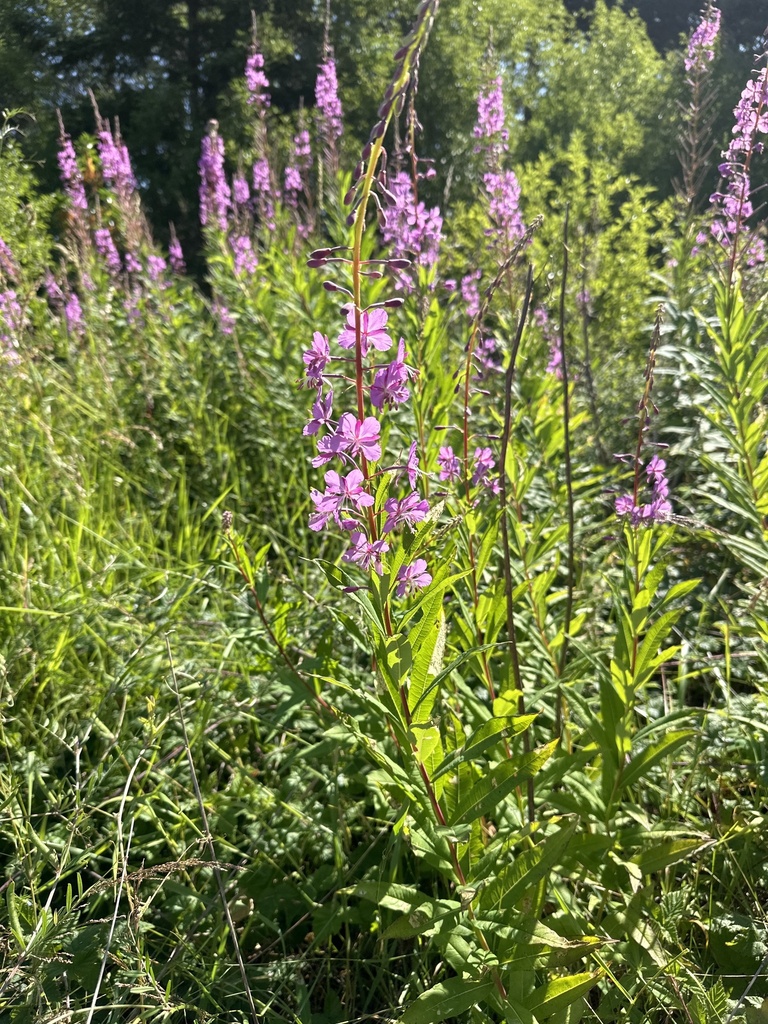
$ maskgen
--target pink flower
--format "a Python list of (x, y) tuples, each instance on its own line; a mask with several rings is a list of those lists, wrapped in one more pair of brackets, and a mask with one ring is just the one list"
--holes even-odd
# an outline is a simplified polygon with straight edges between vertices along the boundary
[(428, 565), (424, 559), (416, 559), (412, 564), (402, 565), (397, 574), (398, 585), (396, 591), (397, 597), (403, 597), (415, 590), (428, 586), (433, 581), (430, 573), (426, 571)]
[(368, 570), (372, 567), (379, 575), (383, 575), (382, 556), (390, 549), (386, 541), (380, 540), (369, 542), (366, 534), (360, 531), (353, 531), (350, 538), (352, 545), (342, 556), (343, 561), (351, 563), (359, 563), (363, 569)]
[(304, 352), (303, 359), (306, 366), (306, 374), (310, 385), (318, 386), (322, 381), (322, 374), (331, 359), (329, 339), (318, 331), (313, 333), (313, 341), (310, 349)]
[(406, 358), (404, 340), (400, 339), (397, 358), (376, 372), (370, 394), (371, 404), (376, 408), (381, 408), (385, 405), (397, 405), (408, 400), (410, 393), (405, 384), (413, 372), (405, 363)]
[[(375, 308), (369, 311), (362, 311), (360, 315), (361, 339), (361, 350), (364, 357), (368, 354), (369, 344), (379, 351), (387, 351), (392, 345), (392, 340), (385, 330), (388, 316), (384, 309)], [(339, 334), (338, 342), (342, 348), (351, 349), (355, 347), (356, 341), (355, 318), (355, 309), (350, 308), (347, 315), (347, 327)]]
[(387, 519), (383, 529), (384, 534), (389, 533), (403, 523), (413, 526), (417, 522), (423, 520), (429, 511), (429, 504), (414, 491), (403, 499), (390, 498), (384, 504), (384, 508), (387, 514)]
[(365, 459), (371, 462), (377, 461), (381, 458), (380, 433), (380, 426), (378, 420), (374, 417), (367, 417), (364, 421), (360, 421), (351, 413), (345, 413), (341, 417), (337, 434), (343, 446), (341, 450), (348, 451), (351, 456), (362, 454)]
[(440, 469), (439, 476), (439, 480), (444, 481), (450, 481), (459, 480), (461, 476), (461, 463), (459, 458), (455, 455), (451, 446), (442, 446), (439, 451), (437, 462)]
[(472, 482), (475, 485), (481, 482), (495, 465), (495, 459), (493, 458), (491, 449), (487, 447), (483, 448), (475, 448)]
[(327, 396), (323, 397), (319, 390), (312, 409), (312, 418), (303, 430), (303, 434), (307, 436), (316, 434), (321, 426), (329, 426), (333, 401), (333, 391), (329, 390)]
[(417, 483), (419, 460), (417, 450), (417, 442), (412, 442), (406, 462), (406, 470), (411, 488), (415, 488)]

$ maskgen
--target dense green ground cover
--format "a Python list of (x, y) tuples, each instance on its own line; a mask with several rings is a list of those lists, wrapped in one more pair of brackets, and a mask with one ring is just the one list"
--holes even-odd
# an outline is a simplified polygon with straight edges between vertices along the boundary
[[(481, 163), (502, 148), (476, 155), (477, 199), (446, 209), (439, 260), (361, 280), (359, 260), (390, 254), (372, 217), (348, 227), (341, 198), (352, 183), (326, 145), (300, 202), (227, 210), (226, 229), (207, 223), (205, 282), (151, 264), (158, 256), (132, 188), (108, 176), (101, 149), (79, 148), (88, 204), (73, 205), (73, 176), (60, 196), (43, 198), (9, 136), (0, 155), (4, 360), (0, 382), (0, 1019), (11, 1021), (440, 1021), (766, 1024), (767, 970), (768, 511), (766, 277), (746, 214), (729, 249), (712, 240), (695, 196), (662, 202), (576, 130), (561, 148), (518, 167), (520, 231), (503, 231)], [(364, 462), (378, 532), (418, 450), (415, 488), (431, 512), (404, 529), (375, 534), (389, 543), (380, 576), (342, 558), (349, 535), (307, 528), (327, 466), (311, 467), (316, 438), (301, 435), (314, 397), (304, 357), (317, 330), (336, 346), (349, 295), (325, 289), (326, 280), (351, 289), (358, 309), (389, 300), (389, 329), (408, 349), (410, 402), (371, 410), (362, 360), (333, 364), (335, 399), (379, 416), (387, 455)], [(665, 458), (672, 509), (644, 518), (616, 515), (615, 498), (628, 492), (640, 503), (652, 454)], [(312, 246), (343, 245), (351, 262), (307, 268)], [(400, 572), (423, 556), (432, 579), (398, 596)], [(110, 272), (97, 232), (107, 227), (124, 263)], [(716, 159), (686, 114), (687, 139), (703, 162)], [(255, 149), (263, 157), (270, 123), (254, 103)], [(419, 28), (393, 82), (411, 84)], [(470, 461), (476, 447), (494, 459), (498, 487)], [(259, 265), (239, 263), (237, 239), (250, 238)], [(368, 208), (373, 170), (357, 182), (358, 210)], [(473, 270), (480, 269), (478, 311), (467, 310)], [(456, 480), (445, 474), (447, 444), (457, 452)], [(766, 180), (755, 134), (753, 181)], [(365, 166), (375, 169), (383, 127)]]

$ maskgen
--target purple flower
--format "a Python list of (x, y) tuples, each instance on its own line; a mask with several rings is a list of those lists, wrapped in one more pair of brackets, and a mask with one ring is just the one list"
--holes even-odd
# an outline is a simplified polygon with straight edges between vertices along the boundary
[(60, 139), (60, 147), (57, 158), (61, 177), (66, 192), (72, 206), (78, 210), (86, 211), (88, 207), (83, 179), (80, 173), (74, 148), (70, 136), (62, 132)]
[(324, 370), (330, 361), (330, 347), (329, 338), (316, 330), (313, 334), (312, 347), (303, 353), (303, 358), (306, 368), (306, 375), (310, 386), (318, 386), (322, 383)]
[(382, 533), (387, 534), (405, 522), (412, 527), (418, 522), (424, 519), (429, 511), (429, 505), (427, 501), (421, 498), (417, 492), (413, 492), (402, 499), (390, 498), (384, 504), (384, 509), (388, 515)]
[(132, 168), (128, 150), (118, 135), (117, 142), (113, 136), (108, 121), (100, 121), (97, 146), (102, 167), (102, 173), (105, 181), (113, 190), (120, 200), (125, 203), (136, 189), (136, 181)]
[(406, 462), (406, 472), (408, 477), (409, 483), (412, 488), (416, 487), (419, 470), (419, 460), (417, 452), (417, 442), (414, 441), (410, 447), (408, 456)]
[(439, 450), (437, 461), (440, 469), (439, 476), (439, 480), (444, 481), (456, 481), (460, 479), (461, 475), (461, 463), (459, 458), (455, 455), (451, 446), (442, 446)]
[(255, 105), (259, 110), (270, 107), (269, 81), (263, 70), (265, 63), (263, 55), (253, 50), (247, 59), (245, 67), (245, 76), (248, 93), (248, 105)]
[(271, 178), (269, 161), (263, 157), (255, 161), (252, 172), (253, 190), (258, 194), (269, 194), (271, 191)]
[(19, 275), (19, 271), (11, 249), (5, 241), (0, 238), (0, 269), (2, 273), (12, 281), (17, 279)]
[(174, 272), (178, 274), (184, 273), (186, 269), (182, 248), (177, 236), (172, 232), (168, 250), (171, 267)]
[(242, 175), (235, 175), (232, 184), (232, 189), (234, 201), (237, 205), (242, 207), (247, 206), (250, 196), (249, 186), (247, 181)]
[(716, 8), (710, 8), (705, 14), (689, 40), (687, 55), (685, 62), (685, 70), (693, 73), (690, 77), (700, 74), (714, 58), (714, 44), (719, 34), (721, 19), (721, 11)]
[(4, 344), (18, 346), (16, 338), (26, 324), (22, 308), (18, 300), (16, 291), (11, 289), (0, 293), (0, 339)]
[(301, 192), (303, 188), (303, 184), (300, 171), (297, 167), (289, 165), (285, 168), (284, 177), (284, 190), (291, 198), (289, 201), (295, 202), (295, 194)]
[[(726, 183), (724, 191), (716, 191), (710, 198), (715, 215), (711, 228), (712, 236), (724, 247), (730, 247), (734, 244), (740, 230), (753, 212), (750, 180), (747, 171), (752, 154), (761, 151), (763, 144), (757, 136), (768, 134), (768, 68), (764, 67), (755, 78), (748, 82), (734, 111), (735, 121), (731, 143), (723, 153), (723, 161), (718, 168)], [(759, 262), (762, 254), (760, 246), (752, 247), (748, 245), (748, 259), (753, 264)]]
[(484, 174), (484, 183), (490, 199), (489, 212), (493, 222), (508, 244), (522, 237), (526, 231), (519, 208), (521, 190), (515, 174), (510, 170), (498, 171), (489, 171)]
[(559, 379), (563, 379), (562, 366), (563, 359), (562, 356), (562, 350), (560, 340), (556, 339), (553, 343), (550, 352), (550, 360), (546, 368), (546, 372), (554, 375)]
[(462, 300), (466, 303), (466, 311), (469, 318), (472, 319), (478, 314), (480, 307), (479, 282), (482, 271), (479, 268), (462, 278), (460, 287)]
[[(362, 311), (360, 315), (361, 339), (361, 349), (363, 358), (368, 354), (369, 344), (379, 351), (386, 351), (392, 346), (392, 340), (385, 330), (388, 316), (384, 309), (375, 308), (371, 310)], [(355, 311), (353, 307), (347, 313), (347, 327), (339, 334), (338, 343), (342, 348), (351, 349), (355, 347), (356, 342), (355, 319)]]
[(332, 148), (343, 133), (343, 112), (338, 93), (338, 85), (335, 60), (331, 57), (324, 61), (319, 68), (316, 83), (315, 91), (319, 122), (320, 134)]
[(342, 560), (349, 563), (358, 563), (366, 571), (373, 568), (379, 575), (383, 575), (382, 557), (389, 549), (388, 543), (382, 539), (374, 542), (369, 542), (366, 534), (361, 531), (356, 530), (351, 533), (350, 540), (352, 545), (342, 556)]
[(303, 428), (303, 435), (308, 436), (316, 434), (321, 427), (330, 425), (333, 401), (333, 392), (331, 388), (325, 398), (319, 390), (316, 399), (313, 404), (312, 417), (307, 425)]
[(474, 453), (472, 483), (476, 485), (485, 479), (486, 476), (495, 465), (495, 460), (493, 457), (492, 450), (488, 447), (483, 448), (477, 447)]
[(225, 230), (227, 226), (227, 214), (232, 205), (231, 194), (224, 170), (224, 150), (223, 141), (214, 129), (203, 138), (201, 156), (198, 166), (201, 180), (200, 187), (200, 219), (203, 227), (211, 222), (221, 230)]
[(70, 334), (83, 335), (85, 328), (82, 308), (77, 294), (72, 292), (67, 300), (64, 311), (67, 330)]
[(128, 273), (138, 274), (142, 271), (142, 267), (141, 263), (134, 253), (128, 250), (125, 255), (125, 266)]
[(318, 511), (310, 516), (310, 529), (317, 531), (324, 528), (331, 517), (340, 523), (340, 513), (350, 502), (356, 511), (360, 512), (365, 507), (372, 505), (375, 499), (363, 488), (364, 478), (362, 472), (356, 468), (345, 477), (332, 470), (325, 473), (326, 491), (322, 494), (315, 489), (311, 491), (310, 496)]
[[(389, 182), (389, 189), (395, 198), (396, 206), (387, 211), (386, 223), (382, 231), (384, 242), (391, 245), (395, 257), (415, 256), (418, 263), (425, 267), (432, 267), (437, 260), (443, 223), (438, 206), (428, 210), (423, 202), (416, 202), (411, 178), (405, 171), (399, 171)], [(400, 271), (400, 280), (409, 287), (413, 286), (412, 278), (404, 271)]]
[(147, 263), (148, 275), (152, 281), (158, 281), (167, 270), (167, 265), (165, 259), (155, 254), (150, 254), (147, 259)]
[(212, 308), (215, 320), (217, 321), (219, 328), (224, 335), (231, 335), (234, 331), (236, 321), (229, 310), (220, 300), (216, 300)]
[(481, 92), (478, 96), (478, 119), (473, 131), (476, 138), (494, 140), (497, 136), (504, 144), (508, 139), (508, 133), (505, 129), (505, 116), (502, 86), (502, 80), (499, 75), (487, 92)]
[(100, 227), (94, 233), (94, 241), (97, 250), (104, 260), (110, 274), (115, 275), (119, 274), (121, 267), (120, 257), (115, 246), (111, 233), (107, 227)]
[(294, 157), (296, 164), (300, 171), (305, 172), (309, 170), (312, 162), (310, 137), (309, 132), (305, 129), (303, 129), (294, 136)]
[(341, 416), (337, 433), (342, 445), (340, 450), (349, 452), (352, 457), (361, 454), (368, 462), (376, 462), (381, 458), (380, 427), (378, 420), (374, 417), (368, 417), (361, 421), (351, 413), (346, 413)]
[(413, 563), (404, 565), (397, 572), (398, 585), (396, 589), (397, 596), (401, 598), (411, 593), (415, 590), (424, 588), (432, 582), (432, 575), (427, 571), (427, 562), (423, 559), (416, 559)]
[(411, 372), (405, 361), (405, 355), (404, 340), (400, 339), (397, 358), (376, 372), (370, 393), (371, 403), (374, 407), (380, 409), (387, 405), (398, 405), (408, 400), (410, 393), (406, 385)]
[(258, 260), (253, 248), (251, 240), (247, 235), (235, 235), (230, 238), (230, 242), (234, 256), (234, 266), (235, 274), (239, 277), (245, 274), (254, 274), (258, 266)]

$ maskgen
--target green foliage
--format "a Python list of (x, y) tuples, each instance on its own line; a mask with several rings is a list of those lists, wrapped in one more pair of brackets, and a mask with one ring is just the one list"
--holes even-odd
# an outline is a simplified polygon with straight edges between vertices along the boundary
[[(383, 63), (408, 12), (347, 2), (334, 23), (352, 119), (362, 126), (390, 79), (395, 92), (421, 74), (420, 101), (441, 112), (424, 136), (450, 126), (433, 150), (464, 165), (442, 265), (413, 268), (413, 288), (359, 272), (380, 256), (380, 239), (365, 218), (393, 110), (387, 110), (354, 188), (358, 220), (346, 225), (349, 173), (324, 183), (323, 216), (313, 223), (279, 202), (268, 224), (239, 209), (226, 230), (205, 226), (205, 288), (150, 262), (158, 254), (135, 196), (128, 202), (108, 185), (88, 139), (79, 145), (88, 181), (88, 209), (38, 197), (33, 173), (7, 133), (0, 159), (0, 234), (17, 262), (0, 273), (25, 304), (20, 326), (3, 314), (0, 439), (0, 1013), (4, 1020), (335, 1022), (370, 1019), (480, 1022), (765, 1024), (765, 931), (768, 675), (765, 279), (748, 267), (720, 281), (690, 249), (691, 225), (654, 200), (642, 167), (659, 113), (671, 106), (669, 68), (652, 50), (636, 17), (598, 4), (582, 30), (556, 5), (490, 3), (449, 6), (420, 62), (431, 2), (394, 72)], [(348, 289), (359, 309), (389, 300), (390, 327), (407, 345), (409, 403), (377, 411), (387, 454), (368, 476), (372, 530), (381, 530), (388, 500), (403, 491), (410, 442), (417, 440), (416, 488), (431, 508), (411, 529), (389, 530), (380, 574), (342, 558), (348, 534), (307, 528), (321, 467), (310, 469), (304, 353), (315, 330), (335, 341), (346, 313), (324, 279)], [(212, 50), (159, 87), (166, 101), (196, 80), (202, 109), (246, 44), (235, 6), (153, 6), (143, 27), (122, 9), (110, 26), (101, 7), (93, 30), (140, 75), (143, 33), (180, 34)], [(479, 166), (470, 135), (475, 91), (496, 70), (487, 43), (492, 30), (510, 96), (524, 115), (512, 136), (531, 239), (510, 256), (474, 187)], [(610, 505), (618, 492), (640, 493), (626, 467), (652, 444), (666, 444), (674, 513), (619, 521)], [(321, 30), (311, 5), (296, 7), (294, 27), (278, 3), (259, 22), (270, 62), (290, 65), (295, 30), (314, 48)], [(650, 365), (644, 351), (661, 252), (677, 253), (666, 309), (669, 336), (655, 331)], [(332, 370), (336, 405), (369, 409), (367, 387), (353, 358)], [(232, 166), (248, 150), (246, 102), (236, 87), (227, 110)], [(445, 279), (481, 269), (482, 313), (471, 319)], [(45, 6), (76, 40), (88, 28), (90, 5)], [(95, 244), (95, 230), (109, 226), (123, 264), (110, 272)], [(400, 571), (423, 557), (432, 580), (408, 593)], [(270, 144), (285, 151), (295, 121), (272, 112)], [(334, 245), (340, 261), (308, 273), (306, 249)], [(238, 265), (234, 234), (256, 245), (257, 268)], [(544, 369), (561, 332), (565, 339), (565, 375)], [(494, 476), (477, 473), (472, 452), (489, 447)], [(56, 249), (45, 227), (56, 205), (63, 211)], [(457, 480), (441, 472), (449, 443), (458, 457)], [(160, 121), (145, 126), (148, 150), (163, 133)], [(6, 26), (6, 46), (35, 6)], [(81, 322), (65, 311), (72, 294), (82, 303)], [(642, 396), (639, 424), (623, 422)]]

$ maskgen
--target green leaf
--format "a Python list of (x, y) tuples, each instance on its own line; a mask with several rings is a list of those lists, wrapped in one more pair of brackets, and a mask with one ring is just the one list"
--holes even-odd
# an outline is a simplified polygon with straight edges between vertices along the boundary
[(690, 730), (685, 730), (670, 733), (659, 742), (648, 747), (630, 761), (623, 773), (621, 779), (621, 788), (629, 788), (637, 782), (665, 757), (671, 755), (676, 750), (687, 742), (689, 738), (696, 734)]
[(493, 981), (477, 982), (460, 978), (451, 978), (434, 986), (420, 995), (406, 1010), (400, 1019), (401, 1024), (432, 1024), (463, 1013), (477, 1003), (485, 1000), (493, 989)]
[(514, 736), (521, 734), (528, 728), (537, 716), (534, 714), (522, 716), (515, 715), (489, 719), (476, 729), (463, 745), (452, 751), (437, 768), (432, 777), (433, 781), (456, 767), (460, 764), (474, 759), (480, 756), (488, 749), (499, 743), (503, 735)]
[(465, 798), (460, 801), (452, 817), (452, 823), (463, 822), (470, 822), (492, 811), (521, 782), (535, 775), (551, 756), (559, 742), (555, 740), (541, 748), (506, 760), (486, 773), (472, 788)]
[(602, 976), (602, 971), (591, 973), (582, 973), (555, 979), (534, 990), (526, 1001), (537, 1020), (541, 1021), (565, 1008), (588, 993)]
[(667, 840), (651, 845), (632, 858), (632, 862), (638, 865), (644, 874), (653, 874), (686, 859), (695, 851), (706, 845), (701, 839), (680, 839), (678, 840)]

